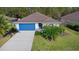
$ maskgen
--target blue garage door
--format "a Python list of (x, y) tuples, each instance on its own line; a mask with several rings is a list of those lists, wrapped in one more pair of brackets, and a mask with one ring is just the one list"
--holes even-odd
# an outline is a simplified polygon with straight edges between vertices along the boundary
[(35, 23), (28, 23), (26, 24), (19, 24), (19, 29), (20, 31), (29, 30), (35, 30)]

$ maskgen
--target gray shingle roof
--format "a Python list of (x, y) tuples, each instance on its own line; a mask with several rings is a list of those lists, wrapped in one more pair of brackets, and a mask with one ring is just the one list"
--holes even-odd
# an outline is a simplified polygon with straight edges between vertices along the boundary
[(75, 12), (64, 16), (61, 18), (61, 21), (65, 23), (78, 24), (79, 24), (79, 11)]
[(60, 23), (60, 22), (56, 20), (51, 18), (51, 17), (46, 16), (38, 12), (34, 13), (18, 21), (19, 22), (35, 22), (40, 23), (49, 22)]

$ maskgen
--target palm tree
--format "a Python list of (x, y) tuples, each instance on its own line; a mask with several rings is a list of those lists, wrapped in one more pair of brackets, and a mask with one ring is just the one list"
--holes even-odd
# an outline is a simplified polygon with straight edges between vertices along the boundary
[(5, 16), (0, 15), (0, 34), (3, 35), (12, 28), (12, 25), (9, 21)]

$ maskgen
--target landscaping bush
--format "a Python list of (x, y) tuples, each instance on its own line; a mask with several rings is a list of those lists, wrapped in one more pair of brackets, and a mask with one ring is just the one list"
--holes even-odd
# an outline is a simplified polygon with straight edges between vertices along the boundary
[(75, 31), (79, 31), (79, 25), (74, 25), (74, 29)]
[(53, 26), (44, 26), (42, 31), (41, 34), (42, 36), (50, 41), (53, 39), (54, 41), (58, 35), (63, 32), (62, 28), (55, 26), (51, 25)]
[(13, 33), (15, 33), (19, 31), (15, 28), (11, 28), (11, 30), (9, 30)]
[(6, 32), (3, 36), (6, 37), (4, 36), (11, 35), (12, 36), (14, 32), (14, 34), (19, 31), (15, 28), (11, 28), (10, 30)]
[(7, 33), (6, 32), (10, 31), (10, 30), (13, 26), (13, 25), (9, 20), (9, 19), (2, 15), (0, 15), (0, 35), (3, 36)]
[(67, 24), (66, 26), (71, 29), (77, 31), (79, 31), (79, 25), (75, 25)]
[(74, 26), (69, 24), (65, 25), (69, 28), (74, 29)]

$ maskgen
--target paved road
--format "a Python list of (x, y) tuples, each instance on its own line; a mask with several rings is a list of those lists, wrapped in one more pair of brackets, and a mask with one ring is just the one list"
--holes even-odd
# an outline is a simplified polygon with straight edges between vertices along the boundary
[(0, 48), (0, 51), (30, 51), (32, 47), (32, 44), (34, 36), (35, 31), (21, 31), (23, 32), (19, 32), (16, 34), (7, 42)]

